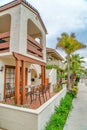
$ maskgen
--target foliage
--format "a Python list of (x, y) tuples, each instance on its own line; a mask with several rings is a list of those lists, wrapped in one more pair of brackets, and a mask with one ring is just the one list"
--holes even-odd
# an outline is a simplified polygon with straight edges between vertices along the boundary
[(78, 91), (78, 87), (74, 86), (74, 87), (70, 89), (68, 93), (74, 98), (76, 98)]
[(72, 56), (71, 54), (70, 63), (71, 74), (75, 73), (80, 75), (80, 73), (81, 75), (84, 69), (84, 67), (82, 65), (84, 62), (85, 64), (84, 57), (82, 57), (78, 54), (73, 54)]
[(63, 128), (65, 124), (66, 120), (70, 110), (71, 110), (72, 106), (72, 102), (73, 98), (70, 93), (67, 93), (64, 98), (60, 101), (60, 105), (57, 107), (55, 107), (55, 111), (53, 115), (51, 116), (50, 120), (47, 124), (45, 128), (45, 130), (63, 130)]
[(57, 43), (56, 48), (60, 48), (65, 51), (66, 55), (67, 53), (67, 58), (68, 72), (68, 89), (70, 89), (71, 88), (70, 83), (70, 55), (76, 51), (77, 50), (83, 48), (87, 47), (86, 46), (77, 40), (76, 41), (75, 35), (76, 34), (72, 33), (69, 35), (66, 33), (62, 33), (60, 38), (58, 38), (58, 42)]
[(52, 69), (53, 68), (57, 70), (57, 79), (63, 77), (61, 75), (61, 71), (64, 71), (56, 65), (46, 65), (46, 69)]
[(54, 87), (54, 92), (56, 92), (56, 93), (60, 91), (62, 89), (62, 85), (60, 85), (56, 84)]
[(66, 33), (62, 33), (60, 38), (58, 38), (58, 42), (56, 46), (58, 49), (58, 47), (64, 50), (66, 54), (70, 54), (69, 55), (76, 51), (76, 50), (86, 47), (85, 45), (80, 42), (76, 40), (75, 35), (76, 34), (72, 33), (69, 35)]
[[(84, 61), (84, 57), (82, 57), (78, 54), (74, 54), (70, 56), (70, 66), (71, 80), (71, 87), (75, 85), (77, 86), (78, 84), (78, 80), (83, 73), (84, 71), (84, 66), (83, 65)], [(67, 71), (68, 69), (67, 65), (65, 70)], [(67, 61), (66, 62), (67, 64)]]

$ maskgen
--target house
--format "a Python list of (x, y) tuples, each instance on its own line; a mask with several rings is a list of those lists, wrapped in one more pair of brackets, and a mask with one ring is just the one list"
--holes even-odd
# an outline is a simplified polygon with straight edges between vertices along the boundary
[[(41, 78), (40, 81), (42, 84), (45, 83), (45, 75), (46, 55), (46, 37), (47, 31), (42, 20), (38, 11), (27, 2), (24, 0), (16, 0), (0, 7), (0, 100), (6, 99), (9, 86), (11, 89), (11, 96), (13, 96), (14, 94), (15, 103), (18, 104), (25, 104), (25, 102), (26, 86), (30, 84), (34, 84), (34, 83), (36, 79), (38, 80), (40, 75)], [(21, 89), (21, 97), (20, 95), (20, 88)]]
[[(55, 65), (59, 67), (61, 71), (61, 74), (63, 69), (64, 71), (65, 66), (63, 62), (64, 60), (64, 59), (55, 49), (51, 48), (46, 48), (46, 59), (47, 63), (45, 64), (50, 65)], [(57, 74), (57, 70), (53, 68), (51, 69), (46, 69), (46, 82), (50, 82), (51, 84), (50, 91), (53, 92), (53, 88), (57, 82), (58, 78), (59, 80), (59, 75)]]
[(64, 59), (62, 55), (61, 56), (59, 52), (52, 48), (46, 48), (46, 54), (47, 60), (46, 58), (47, 62), (47, 65), (57, 65), (59, 68), (64, 69), (65, 68), (64, 61), (63, 63)]

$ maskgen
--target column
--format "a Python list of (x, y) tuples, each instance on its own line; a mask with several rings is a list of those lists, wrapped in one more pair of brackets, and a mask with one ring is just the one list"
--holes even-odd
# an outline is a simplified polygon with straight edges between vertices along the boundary
[(26, 78), (25, 80), (26, 75), (25, 77), (25, 71), (26, 65), (25, 61), (22, 61), (22, 95), (21, 99), (22, 97), (21, 101), (22, 105), (26, 103), (25, 92), (25, 84)]
[(45, 84), (45, 66), (41, 66), (41, 84)]
[(16, 70), (15, 77), (16, 75), (15, 80), (15, 104), (20, 104), (20, 61), (16, 59)]

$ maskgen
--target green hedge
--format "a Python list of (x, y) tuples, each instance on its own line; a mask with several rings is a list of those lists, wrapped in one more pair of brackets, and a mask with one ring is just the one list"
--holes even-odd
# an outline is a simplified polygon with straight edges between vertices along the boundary
[(72, 106), (72, 102), (73, 98), (71, 94), (71, 93), (68, 92), (62, 100), (60, 101), (60, 105), (59, 106), (55, 108), (55, 112), (54, 113), (51, 117), (50, 120), (46, 125), (45, 130), (63, 130), (66, 120), (68, 116), (70, 109), (71, 111)]

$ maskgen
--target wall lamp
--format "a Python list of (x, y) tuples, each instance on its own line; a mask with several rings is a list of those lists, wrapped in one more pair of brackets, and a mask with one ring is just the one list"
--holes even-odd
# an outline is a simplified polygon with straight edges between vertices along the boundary
[(2, 72), (4, 69), (3, 65), (2, 67), (1, 65), (0, 71)]
[(28, 73), (30, 73), (32, 69), (30, 69), (29, 68)]

